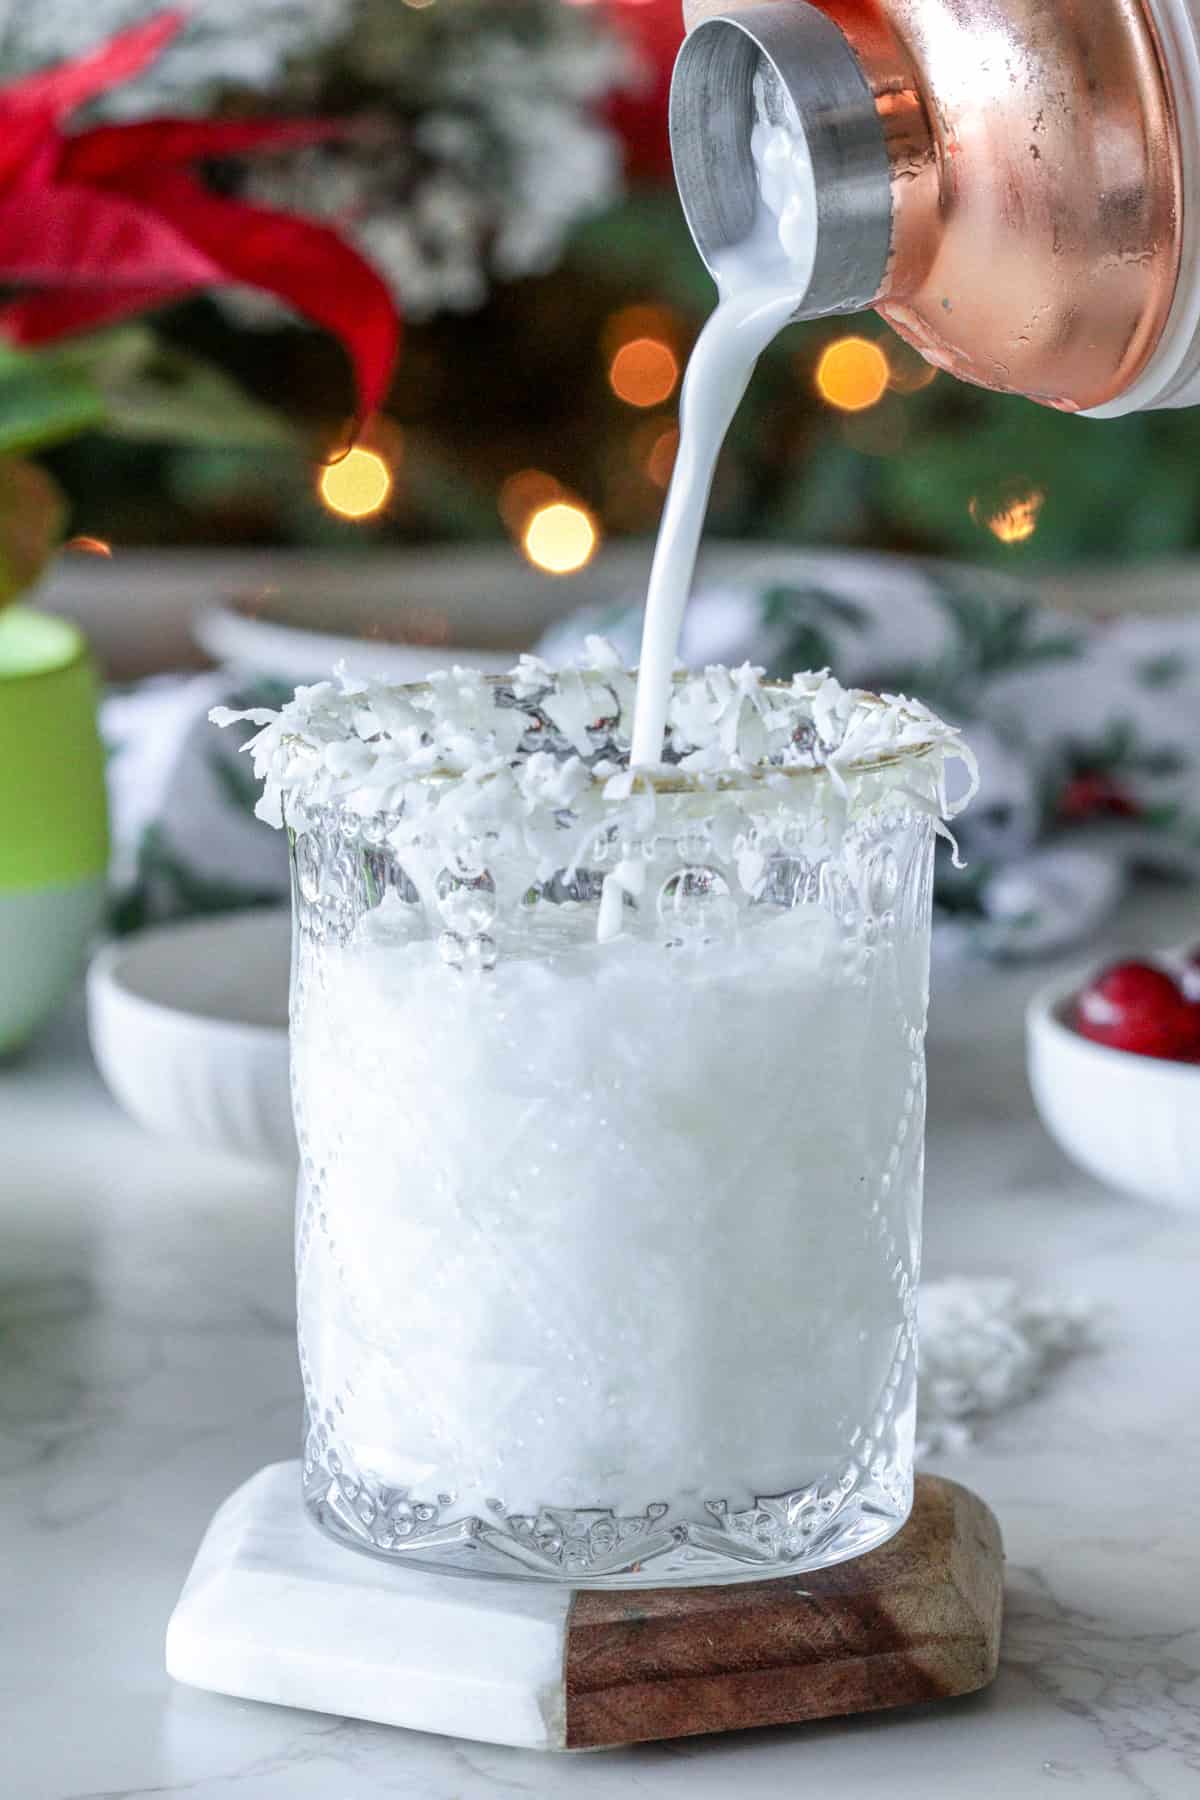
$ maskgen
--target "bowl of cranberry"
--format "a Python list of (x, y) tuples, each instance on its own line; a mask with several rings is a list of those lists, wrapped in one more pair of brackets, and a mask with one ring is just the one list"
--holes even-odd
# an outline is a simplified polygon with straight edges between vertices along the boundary
[(1200, 947), (1151, 959), (1113, 962), (1085, 974), (1056, 980), (1036, 994), (1027, 1014), (1027, 1043), (1031, 1088), (1044, 1125), (1069, 1157), (1100, 1181), (1139, 1198), (1200, 1211)]

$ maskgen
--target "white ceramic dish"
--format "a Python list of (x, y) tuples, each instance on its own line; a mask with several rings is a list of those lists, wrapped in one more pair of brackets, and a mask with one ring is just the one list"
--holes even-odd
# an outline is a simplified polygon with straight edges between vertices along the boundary
[(290, 1103), (287, 1026), (290, 919), (286, 909), (231, 914), (148, 930), (107, 946), (93, 959), (88, 978), (89, 1030), (96, 1060), (110, 1091), (131, 1116), (153, 1132), (255, 1159), (287, 1164), (296, 1158)]
[(1030, 1084), (1043, 1124), (1070, 1158), (1100, 1181), (1136, 1197), (1185, 1209), (1200, 1210), (1200, 1065), (1166, 1061), (1116, 1050), (1081, 1037), (1066, 1021), (1067, 1007), (1095, 970), (1083, 969), (1049, 983), (1034, 997), (1027, 1012), (1027, 1047)]
[(634, 544), (606, 550), (576, 576), (554, 577), (535, 572), (511, 547), (401, 553), (332, 568), (315, 559), (311, 568), (288, 566), (277, 579), (243, 586), (227, 602), (198, 614), (192, 626), (198, 643), (214, 660), (244, 671), (298, 683), (325, 678), (336, 661), (346, 658), (357, 672), (396, 681), (419, 680), (455, 661), (496, 673), (510, 668), (520, 652), (531, 649), (548, 626), (580, 605), (623, 601), (643, 593), (650, 555), (647, 545)]
[[(229, 599), (196, 614), (191, 625), (197, 642), (212, 659), (249, 675), (299, 683), (328, 678), (331, 668), (343, 657), (357, 673), (398, 681), (420, 680), (453, 662), (494, 672), (508, 670), (521, 652), (531, 650), (552, 627), (580, 608), (594, 609), (593, 629), (604, 630), (606, 609), (620, 611), (643, 602), (653, 549), (652, 542), (633, 540), (604, 547), (586, 569), (559, 578), (536, 572), (509, 546), (384, 554), (362, 560), (280, 557), (277, 567), (228, 588)], [(743, 584), (750, 570), (786, 583), (825, 582), (833, 573), (867, 591), (887, 582), (921, 585), (919, 567), (899, 557), (800, 551), (764, 543), (718, 542), (702, 550), (697, 581), (712, 587)]]

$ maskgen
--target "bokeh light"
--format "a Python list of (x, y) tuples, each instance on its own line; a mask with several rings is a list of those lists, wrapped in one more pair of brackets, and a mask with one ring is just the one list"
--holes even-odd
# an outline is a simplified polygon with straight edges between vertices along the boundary
[(888, 388), (890, 370), (887, 357), (878, 343), (858, 336), (850, 336), (836, 340), (824, 349), (817, 365), (816, 385), (822, 400), (836, 409), (848, 412), (863, 411), (877, 404)]
[(386, 504), (393, 490), (393, 475), (388, 462), (376, 451), (357, 445), (323, 468), (319, 479), (318, 490), (323, 504), (335, 515), (350, 520), (364, 519), (379, 513)]
[(685, 325), (675, 310), (656, 301), (643, 301), (617, 309), (605, 319), (601, 339), (602, 354), (607, 365), (622, 346), (638, 338), (649, 338), (664, 342), (678, 354), (686, 339)]
[(609, 381), (614, 394), (625, 403), (640, 408), (650, 408), (663, 404), (674, 391), (679, 378), (679, 361), (671, 345), (658, 337), (638, 336), (622, 344), (613, 355), (609, 368)]
[(531, 516), (537, 509), (563, 497), (564, 491), (561, 483), (547, 472), (527, 467), (511, 475), (503, 483), (498, 494), (498, 509), (505, 526), (514, 537), (520, 538)]
[(673, 471), (679, 444), (679, 429), (674, 426), (668, 426), (656, 434), (646, 453), (644, 465), (646, 475), (656, 487), (664, 489), (668, 486)]
[(1004, 545), (1018, 545), (1034, 537), (1045, 500), (1044, 491), (1025, 483), (1012, 483), (991, 498), (974, 497), (969, 504), (970, 515), (982, 528), (986, 529)]
[(889, 367), (889, 386), (893, 393), (908, 395), (918, 392), (932, 384), (937, 378), (939, 371), (922, 357), (917, 350), (903, 340), (895, 336), (889, 336), (885, 351)]
[(599, 535), (596, 523), (589, 511), (580, 504), (560, 499), (538, 507), (526, 524), (522, 539), (522, 548), (529, 561), (544, 572), (560, 575), (576, 572), (590, 561), (598, 545)]

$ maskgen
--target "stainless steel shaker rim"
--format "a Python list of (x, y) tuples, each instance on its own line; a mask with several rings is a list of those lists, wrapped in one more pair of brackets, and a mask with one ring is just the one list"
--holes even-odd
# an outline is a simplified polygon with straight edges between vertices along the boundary
[(775, 3), (738, 6), (695, 27), (680, 49), (672, 81), (669, 120), (676, 179), (685, 215), (699, 252), (711, 270), (716, 256), (746, 239), (755, 218), (758, 188), (749, 144), (754, 118), (753, 82), (764, 59), (796, 107), (812, 162), (817, 201), (817, 239), (812, 277), (797, 306), (797, 318), (853, 311), (869, 306), (882, 290), (891, 247), (892, 207), (889, 161), (882, 127), (868, 82), (845, 36), (829, 18), (802, 0), (783, 5)]

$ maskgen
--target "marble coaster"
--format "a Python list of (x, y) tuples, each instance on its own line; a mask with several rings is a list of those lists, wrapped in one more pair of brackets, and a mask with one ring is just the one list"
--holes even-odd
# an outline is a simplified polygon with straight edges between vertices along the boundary
[(821, 1571), (748, 1584), (697, 1589), (575, 1590), (530, 1582), (458, 1577), (390, 1567), (325, 1540), (302, 1511), (298, 1465), (285, 1462), (262, 1470), (224, 1503), (208, 1530), (167, 1630), (166, 1669), (181, 1682), (230, 1695), (499, 1744), (542, 1749), (582, 1749), (849, 1714), (965, 1694), (986, 1685), (996, 1672), (1001, 1621), (1003, 1552), (995, 1518), (976, 1495), (942, 1478), (919, 1476), (912, 1518), (894, 1539), (869, 1555)]

